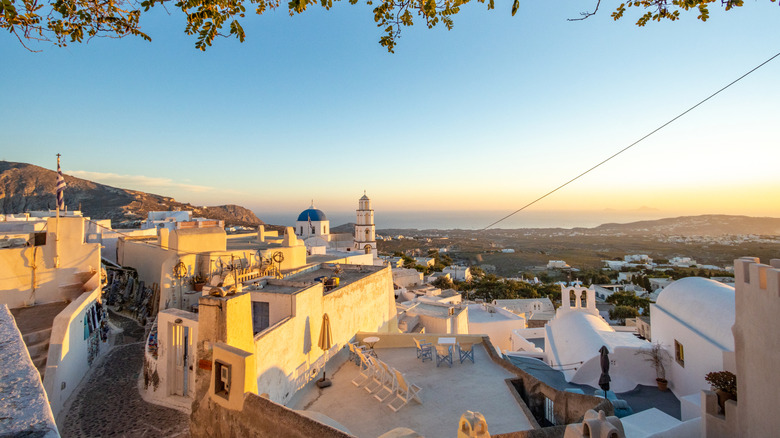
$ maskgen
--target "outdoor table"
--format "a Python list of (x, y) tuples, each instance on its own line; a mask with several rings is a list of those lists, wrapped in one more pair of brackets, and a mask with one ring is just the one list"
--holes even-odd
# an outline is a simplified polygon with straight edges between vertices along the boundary
[(380, 338), (375, 336), (370, 336), (372, 337), (367, 337), (363, 339), (364, 340), (362, 341), (368, 345), (371, 352), (375, 357), (378, 357), (374, 349), (374, 344), (380, 340)]
[(437, 343), (440, 345), (447, 345), (454, 346), (456, 343), (456, 338), (454, 337), (440, 337), (442, 338), (438, 338)]

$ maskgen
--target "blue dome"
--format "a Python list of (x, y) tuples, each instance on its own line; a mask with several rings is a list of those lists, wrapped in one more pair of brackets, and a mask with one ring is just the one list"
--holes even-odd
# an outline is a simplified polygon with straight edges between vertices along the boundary
[(298, 217), (297, 221), (303, 221), (305, 222), (311, 220), (312, 222), (317, 221), (326, 221), (328, 220), (324, 212), (318, 209), (314, 208), (310, 208), (300, 213)]

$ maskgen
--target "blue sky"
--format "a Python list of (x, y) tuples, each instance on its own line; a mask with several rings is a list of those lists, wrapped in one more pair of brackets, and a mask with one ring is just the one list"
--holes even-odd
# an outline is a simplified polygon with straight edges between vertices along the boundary
[[(377, 44), (380, 35), (369, 7), (338, 2), (329, 12), (317, 7), (290, 18), (285, 9), (245, 19), (246, 43), (221, 38), (205, 54), (194, 48), (195, 38), (184, 35), (184, 17), (158, 8), (141, 19), (153, 41), (102, 39), (61, 49), (43, 44), (41, 53), (29, 53), (9, 34), (0, 38), (0, 97), (0, 158), (54, 168), (56, 152), (62, 153), (64, 172), (113, 185), (169, 195), (181, 201), (210, 205), (235, 202), (263, 213), (299, 212), (312, 198), (324, 210), (351, 210), (366, 189), (378, 211), (485, 210), (512, 211), (614, 153), (780, 51), (780, 6), (764, 0), (727, 13), (715, 6), (706, 24), (687, 13), (680, 22), (635, 27), (636, 12), (615, 23), (608, 15), (615, 5), (603, 4), (598, 15), (577, 23), (565, 21), (592, 6), (589, 2), (559, 2), (524, 2), (514, 18), (508, 2), (489, 12), (483, 4), (468, 4), (455, 18), (455, 30), (406, 27), (393, 55)], [(533, 207), (537, 211), (630, 211), (649, 206), (660, 215), (718, 213), (780, 216), (778, 163), (780, 130), (780, 59), (775, 60), (699, 109), (584, 178)]]

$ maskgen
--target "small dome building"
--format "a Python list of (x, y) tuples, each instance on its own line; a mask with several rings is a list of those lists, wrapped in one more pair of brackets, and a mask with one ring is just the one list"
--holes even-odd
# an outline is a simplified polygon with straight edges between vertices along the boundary
[(667, 366), (666, 373), (670, 388), (679, 398), (710, 387), (703, 377), (712, 371), (728, 370), (734, 372), (734, 337), (731, 330), (735, 322), (735, 291), (733, 287), (709, 279), (697, 277), (688, 277), (673, 282), (660, 293), (655, 304), (651, 305), (651, 327), (653, 341), (661, 343), (670, 353), (670, 362)]
[(316, 236), (327, 236), (330, 231), (329, 221), (324, 212), (314, 207), (313, 202), (310, 207), (300, 213), (297, 219), (295, 227), (295, 235), (303, 239)]

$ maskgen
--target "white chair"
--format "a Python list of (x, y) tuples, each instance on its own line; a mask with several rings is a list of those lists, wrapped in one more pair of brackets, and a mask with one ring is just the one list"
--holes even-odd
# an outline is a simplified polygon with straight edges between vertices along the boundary
[[(422, 404), (419, 394), (422, 388), (414, 384), (408, 384), (405, 379), (402, 373), (397, 370), (394, 370), (398, 386), (396, 393), (396, 397), (388, 403), (388, 407), (395, 412), (399, 410), (411, 400), (413, 399)], [(395, 402), (401, 402), (399, 404)]]
[(360, 350), (362, 352), (365, 348), (365, 346), (358, 345), (350, 342), (347, 343), (349, 350), (349, 359), (350, 361), (354, 361), (356, 365), (360, 365), (360, 360), (358, 356), (356, 351)]
[(378, 359), (369, 357), (368, 359), (371, 363), (373, 372), (369, 381), (363, 388), (365, 390), (370, 394), (382, 388), (385, 378), (384, 374), (384, 370), (380, 364), (378, 363)]
[(361, 351), (357, 350), (356, 352), (361, 362), (358, 376), (357, 376), (351, 381), (355, 386), (359, 387), (363, 385), (368, 382), (372, 375), (373, 371), (370, 361)]
[(426, 339), (419, 339), (413, 338), (416, 346), (417, 352), (417, 358), (422, 358), (422, 361), (425, 362), (425, 360), (432, 360), (432, 344), (424, 341)]
[(459, 349), (459, 358), (461, 364), (466, 360), (471, 360), (474, 364), (474, 352), (472, 343), (464, 343), (458, 345)]
[(397, 380), (395, 376), (394, 369), (390, 368), (387, 364), (381, 361), (378, 361), (380, 365), (384, 371), (384, 379), (383, 384), (381, 388), (377, 394), (374, 394), (374, 398), (380, 402), (380, 403), (384, 403), (388, 398), (396, 392), (397, 388)]
[(448, 345), (438, 345), (438, 343), (435, 347), (436, 359), (436, 365), (438, 368), (441, 363), (446, 363), (451, 369), (453, 362), (452, 346)]

